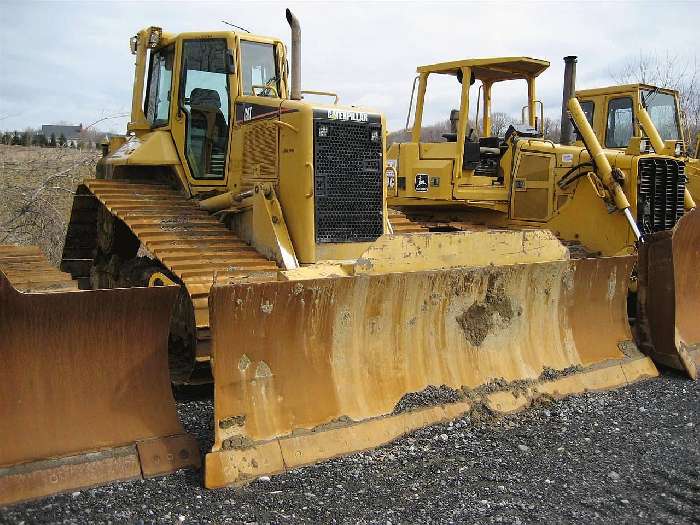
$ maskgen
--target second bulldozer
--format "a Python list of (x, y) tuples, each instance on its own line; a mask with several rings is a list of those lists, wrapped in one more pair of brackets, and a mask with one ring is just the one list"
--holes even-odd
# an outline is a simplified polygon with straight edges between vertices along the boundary
[[(215, 381), (215, 445), (206, 459), (206, 485), (213, 488), (384, 443), (411, 429), (487, 404), (491, 410), (514, 411), (538, 397), (614, 387), (658, 374), (652, 363), (635, 349), (625, 315), (626, 289), (633, 260), (627, 257), (574, 261), (553, 233), (528, 228), (427, 234), (421, 231), (392, 236), (386, 201), (386, 125), (382, 114), (358, 107), (310, 102), (302, 97), (334, 94), (301, 91), (299, 23), (288, 10), (287, 19), (292, 28), (291, 77), (289, 82), (286, 49), (279, 39), (224, 31), (170, 34), (154, 26), (141, 30), (131, 43), (137, 61), (129, 136), (111, 140), (99, 165), (98, 178), (85, 181), (76, 194), (61, 266), (86, 288), (180, 285), (180, 295), (170, 326), (170, 373), (175, 384)], [(436, 404), (429, 393), (444, 385), (450, 395)]]
[[(533, 228), (550, 230), (576, 253), (587, 257), (635, 254), (639, 245), (641, 258), (635, 274), (639, 273), (639, 306), (633, 314), (638, 343), (660, 362), (685, 370), (693, 377), (697, 377), (700, 357), (700, 335), (694, 327), (700, 325), (695, 270), (700, 263), (699, 213), (686, 186), (685, 162), (660, 144), (658, 153), (649, 153), (638, 139), (629, 143), (624, 152), (601, 147), (582, 107), (574, 96), (575, 57), (567, 57), (561, 145), (543, 137), (544, 109), (536, 94), (536, 78), (548, 68), (549, 62), (522, 56), (464, 60), (417, 67), (418, 91), (411, 142), (392, 145), (388, 153), (390, 168), (388, 203), (406, 219), (432, 231), (508, 228)], [(452, 112), (453, 131), (443, 135), (444, 142), (422, 142), (421, 135), (429, 77), (452, 78), (460, 96), (460, 108)], [(499, 137), (492, 130), (492, 95), (493, 87), (509, 80), (527, 84), (524, 125), (512, 125)], [(474, 129), (470, 129), (470, 86), (480, 81), (477, 97)], [(572, 144), (570, 118), (582, 144)]]

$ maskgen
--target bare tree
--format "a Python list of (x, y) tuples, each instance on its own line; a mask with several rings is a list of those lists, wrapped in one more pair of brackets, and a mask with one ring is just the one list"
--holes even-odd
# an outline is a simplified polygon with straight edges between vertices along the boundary
[(639, 55), (624, 63), (622, 67), (609, 73), (612, 79), (618, 84), (633, 83), (643, 83), (676, 90), (679, 92), (680, 105), (683, 116), (682, 120), (683, 134), (686, 141), (691, 146), (696, 133), (700, 131), (700, 73), (698, 56), (686, 57), (666, 51), (662, 54), (658, 52), (640, 51)]
[[(444, 120), (428, 125), (421, 126), (421, 132), (420, 141), (424, 143), (428, 143), (445, 142), (447, 139), (443, 135), (451, 132), (451, 124), (450, 120)], [(407, 130), (401, 130), (389, 133), (387, 141), (388, 145), (395, 143), (409, 142), (411, 139), (411, 129)], [(468, 123), (467, 134), (474, 126), (473, 121), (469, 119)]]
[(556, 143), (560, 141), (561, 130), (560, 127), (560, 119), (545, 117), (543, 123), (542, 130), (544, 138), (548, 139)]
[[(441, 135), (450, 132), (450, 121), (446, 120), (434, 124), (421, 127), (421, 142), (431, 143), (438, 142), (444, 142), (446, 139)], [(411, 130), (401, 130), (389, 133), (387, 140), (388, 144), (408, 142), (411, 140)]]
[(520, 120), (506, 113), (502, 112), (494, 112), (491, 116), (491, 136), (504, 137), (509, 127), (513, 124), (519, 123)]

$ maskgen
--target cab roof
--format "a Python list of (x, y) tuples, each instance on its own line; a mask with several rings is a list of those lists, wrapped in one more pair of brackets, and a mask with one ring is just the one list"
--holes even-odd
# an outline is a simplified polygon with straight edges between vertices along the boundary
[(589, 97), (601, 95), (612, 94), (626, 93), (634, 91), (638, 91), (643, 89), (648, 90), (657, 90), (660, 92), (676, 95), (678, 91), (668, 88), (659, 87), (649, 84), (636, 83), (632, 84), (627, 84), (581, 90), (576, 90), (576, 97)]
[(487, 58), (467, 59), (422, 66), (417, 67), (417, 73), (436, 73), (457, 75), (458, 71), (464, 67), (470, 67), (476, 79), (483, 81), (498, 82), (507, 80), (524, 79), (531, 77), (537, 77), (549, 67), (549, 61), (527, 57), (496, 57), (494, 58)]

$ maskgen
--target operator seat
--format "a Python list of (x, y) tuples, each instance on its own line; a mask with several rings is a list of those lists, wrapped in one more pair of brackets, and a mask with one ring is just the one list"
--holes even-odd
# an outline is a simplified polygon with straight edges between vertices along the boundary
[(216, 90), (201, 88), (194, 88), (191, 93), (189, 98), (191, 113), (191, 128), (201, 130), (204, 135), (201, 148), (201, 159), (205, 176), (223, 176), (224, 162), (228, 133), (228, 122), (221, 110), (221, 102), (219, 94)]

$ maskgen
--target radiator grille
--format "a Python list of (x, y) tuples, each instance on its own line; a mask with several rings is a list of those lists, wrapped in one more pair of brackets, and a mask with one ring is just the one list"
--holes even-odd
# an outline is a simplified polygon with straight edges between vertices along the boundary
[[(383, 234), (383, 190), (381, 124), (328, 120), (315, 120), (314, 127), (315, 182), (314, 186), (315, 202), (315, 235), (317, 243), (373, 241)], [(374, 131), (375, 140), (371, 140)]]
[(647, 234), (671, 229), (684, 213), (684, 192), (686, 180), (683, 162), (672, 159), (656, 158), (643, 158), (639, 160), (638, 199), (638, 224), (643, 234)]

